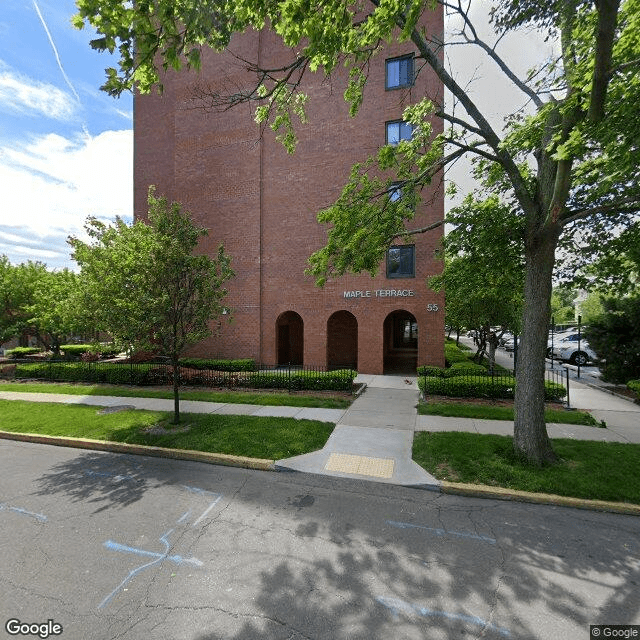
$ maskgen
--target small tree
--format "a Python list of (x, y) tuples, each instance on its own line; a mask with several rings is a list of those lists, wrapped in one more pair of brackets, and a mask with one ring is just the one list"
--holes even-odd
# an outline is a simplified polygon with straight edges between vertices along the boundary
[(73, 257), (81, 267), (85, 302), (100, 329), (110, 333), (120, 345), (157, 349), (170, 360), (173, 370), (174, 408), (174, 424), (179, 424), (179, 359), (187, 347), (204, 339), (213, 333), (211, 320), (221, 316), (224, 310), (221, 302), (227, 293), (223, 284), (234, 275), (230, 267), (230, 259), (220, 245), (216, 259), (203, 255), (193, 255), (200, 238), (207, 235), (206, 229), (195, 226), (188, 212), (183, 212), (180, 203), (168, 204), (166, 198), (155, 198), (153, 187), (149, 191), (148, 224), (140, 221), (130, 225), (119, 219), (110, 228), (90, 217), (86, 227), (92, 241), (89, 245), (76, 238), (68, 239), (74, 250)]
[(90, 329), (90, 325), (83, 325), (80, 316), (81, 311), (76, 305), (75, 300), (78, 284), (78, 275), (66, 268), (60, 271), (44, 271), (34, 290), (32, 304), (28, 307), (30, 318), (29, 322), (38, 339), (42, 343), (46, 350), (51, 350), (56, 355), (60, 353), (60, 345), (65, 343), (72, 333), (79, 332)]

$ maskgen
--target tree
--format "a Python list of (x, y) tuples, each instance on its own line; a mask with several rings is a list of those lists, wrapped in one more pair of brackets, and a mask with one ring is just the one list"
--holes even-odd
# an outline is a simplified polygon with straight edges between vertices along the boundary
[(602, 361), (603, 379), (618, 383), (625, 383), (631, 380), (640, 378), (640, 295), (619, 298), (603, 298), (604, 312), (598, 317), (591, 319), (589, 325), (585, 330), (585, 336), (589, 343)]
[(79, 283), (77, 274), (65, 268), (60, 271), (44, 271), (36, 285), (33, 295), (32, 304), (27, 308), (30, 316), (29, 322), (40, 343), (44, 346), (45, 350), (51, 350), (57, 356), (60, 352), (60, 346), (66, 342), (69, 336), (75, 333), (84, 333), (92, 330), (91, 324), (83, 322), (82, 318), (83, 314), (77, 296)]
[(179, 203), (168, 204), (166, 198), (156, 198), (152, 187), (149, 192), (148, 224), (139, 220), (130, 226), (118, 218), (113, 226), (107, 226), (91, 217), (85, 226), (92, 242), (86, 243), (76, 238), (69, 238), (74, 258), (80, 266), (85, 304), (95, 320), (97, 329), (110, 333), (119, 345), (156, 350), (168, 357), (173, 369), (174, 407), (174, 423), (179, 424), (179, 359), (187, 347), (204, 339), (213, 333), (211, 321), (225, 312), (222, 302), (227, 292), (223, 284), (234, 275), (230, 267), (230, 259), (220, 245), (216, 258), (194, 254), (200, 238), (207, 235), (207, 230), (194, 225), (188, 212), (183, 212)]
[[(485, 181), (476, 192), (465, 197), (462, 203), (449, 212), (446, 222), (454, 227), (443, 240), (445, 248), (445, 264), (443, 273), (430, 279), (429, 284), (435, 291), (445, 289), (447, 323), (476, 330), (479, 334), (477, 360), (481, 359), (488, 349), (490, 362), (493, 367), (498, 336), (490, 339), (491, 327), (500, 326), (504, 330), (519, 333), (522, 308), (522, 288), (524, 276), (524, 264), (518, 230), (519, 220), (507, 202), (502, 201), (496, 194), (490, 193), (491, 184)], [(505, 225), (511, 229), (508, 233), (503, 229)]]
[[(441, 34), (427, 34), (420, 26), (421, 14), (436, 7), (437, 0), (371, 0), (366, 4), (338, 0), (262, 2), (247, 0), (224, 4), (192, 1), (176, 3), (171, 0), (131, 3), (126, 0), (78, 0), (77, 26), (89, 22), (100, 32), (92, 47), (120, 53), (120, 70), (109, 69), (105, 89), (114, 95), (134, 86), (145, 92), (159, 82), (159, 68), (199, 67), (201, 46), (224, 49), (234, 32), (269, 25), (294, 52), (290, 63), (278, 69), (261, 69), (255, 64), (256, 86), (228, 97), (212, 94), (210, 104), (224, 106), (255, 101), (258, 121), (270, 123), (290, 150), (294, 147), (291, 114), (303, 115), (305, 97), (300, 92), (301, 76), (310, 70), (330, 73), (340, 62), (348, 66), (351, 79), (344, 95), (355, 112), (362, 100), (368, 61), (385, 41), (412, 40), (422, 62), (434, 72), (455, 99), (450, 109), (429, 95), (406, 111), (404, 118), (417, 127), (413, 139), (384, 149), (371, 162), (355, 168), (341, 198), (319, 218), (330, 225), (327, 246), (311, 260), (311, 269), (319, 281), (343, 273), (376, 270), (393, 238), (427, 230), (407, 227), (411, 214), (379, 197), (399, 181), (404, 193), (416, 193), (446, 166), (463, 155), (479, 156), (504, 175), (502, 186), (520, 216), (525, 262), (524, 303), (517, 381), (514, 439), (515, 451), (537, 465), (556, 460), (544, 423), (544, 367), (555, 255), (561, 241), (585, 247), (611, 236), (613, 226), (623, 226), (640, 208), (640, 150), (637, 140), (640, 112), (635, 106), (640, 98), (640, 0), (497, 0), (492, 14), (497, 43), (487, 43), (478, 36), (463, 0), (439, 0), (462, 24), (449, 45), (464, 44), (486, 54), (532, 105), (531, 115), (514, 112), (503, 135), (498, 132), (443, 63)], [(498, 41), (508, 30), (531, 26), (545, 30), (558, 44), (559, 56), (520, 79), (499, 55)], [(450, 125), (443, 135), (431, 139), (429, 121), (433, 114)], [(396, 172), (388, 181), (375, 176), (392, 172)]]
[(566, 285), (564, 286), (557, 286), (553, 288), (551, 299), (551, 314), (556, 324), (575, 323), (575, 299), (576, 295), (573, 289)]
[(47, 277), (46, 265), (40, 262), (29, 261), (18, 265), (12, 265), (4, 254), (0, 259), (0, 343), (25, 335), (39, 336), (40, 332), (33, 322), (33, 306), (35, 302), (36, 291)]

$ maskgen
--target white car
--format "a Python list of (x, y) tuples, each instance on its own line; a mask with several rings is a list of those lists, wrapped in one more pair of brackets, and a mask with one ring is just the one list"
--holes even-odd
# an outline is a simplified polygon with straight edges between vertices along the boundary
[[(570, 362), (571, 364), (583, 366), (588, 362), (597, 359), (595, 352), (589, 346), (587, 342), (583, 337), (580, 342), (580, 349), (578, 349), (578, 340), (576, 335), (557, 341), (554, 340), (554, 344), (552, 352), (552, 356), (557, 359)], [(551, 353), (551, 347), (547, 350)]]

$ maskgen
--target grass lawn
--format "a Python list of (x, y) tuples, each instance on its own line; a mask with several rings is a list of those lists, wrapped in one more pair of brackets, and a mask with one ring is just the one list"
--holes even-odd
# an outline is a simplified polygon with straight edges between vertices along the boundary
[[(426, 403), (422, 402), (418, 405), (418, 414), (423, 415), (432, 415), (495, 420), (514, 420), (514, 411), (512, 403), (506, 404), (500, 404), (490, 403), (482, 404), (460, 401), (435, 401)], [(590, 413), (582, 411), (568, 411), (564, 409), (546, 408), (545, 413), (545, 423), (577, 424), (597, 427), (601, 425)]]
[(640, 504), (640, 476), (637, 472), (640, 455), (640, 444), (612, 443), (558, 439), (552, 440), (554, 449), (560, 460), (558, 464), (538, 468), (522, 462), (514, 455), (511, 437), (505, 436), (445, 432), (441, 433), (423, 432), (415, 435), (413, 447), (413, 457), (416, 462), (438, 479), (450, 481), (503, 487), (511, 489), (561, 495), (579, 498), (626, 502)]
[(185, 449), (269, 459), (279, 459), (314, 451), (323, 447), (334, 427), (332, 423), (284, 418), (191, 414), (181, 414), (181, 428), (189, 424), (189, 431), (158, 434), (148, 433), (147, 430), (158, 426), (170, 432), (172, 413), (130, 410), (100, 416), (96, 407), (0, 400), (1, 429), (5, 431), (85, 438), (179, 449)]
[[(180, 391), (180, 399), (185, 400), (195, 400), (212, 402), (280, 406), (331, 408), (341, 409), (348, 408), (354, 399), (338, 392), (328, 392), (324, 394), (308, 392), (278, 393), (239, 391), (192, 390)], [(112, 396), (173, 399), (173, 391), (168, 389), (152, 389), (145, 387), (123, 386), (94, 384), (44, 383), (30, 383), (1, 382), (0, 391), (8, 391), (53, 393), (77, 395), (97, 395)]]

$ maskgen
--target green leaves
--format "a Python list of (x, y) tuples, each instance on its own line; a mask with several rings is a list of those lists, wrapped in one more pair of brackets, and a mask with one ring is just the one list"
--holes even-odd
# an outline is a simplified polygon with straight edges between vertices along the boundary
[(194, 225), (178, 203), (168, 204), (165, 198), (156, 198), (152, 187), (149, 193), (149, 225), (139, 220), (130, 226), (120, 219), (108, 227), (93, 218), (87, 221), (87, 231), (93, 242), (86, 243), (76, 238), (69, 238), (74, 258), (81, 267), (82, 300), (95, 323), (95, 328), (110, 333), (121, 347), (134, 346), (147, 349), (159, 349), (166, 355), (179, 355), (186, 347), (207, 337), (212, 331), (209, 321), (221, 315), (223, 310), (222, 301), (226, 293), (224, 283), (233, 276), (229, 259), (221, 246), (215, 258), (194, 254), (200, 238), (207, 234), (205, 230)]

